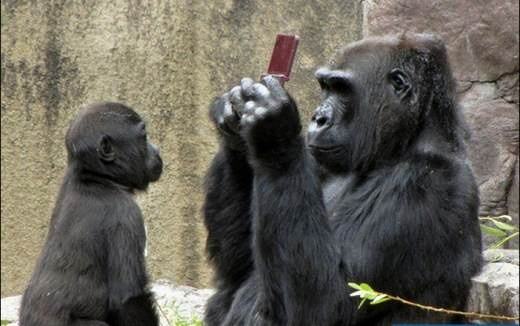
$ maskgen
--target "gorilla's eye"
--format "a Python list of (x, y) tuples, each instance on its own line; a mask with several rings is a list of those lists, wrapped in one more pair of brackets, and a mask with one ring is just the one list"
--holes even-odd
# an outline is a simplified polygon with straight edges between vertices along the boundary
[(319, 84), (321, 89), (324, 90), (328, 90), (328, 86), (324, 78), (318, 78), (317, 80)]
[(350, 85), (348, 79), (338, 76), (331, 76), (328, 81), (329, 84), (331, 89), (339, 93), (343, 94), (347, 92), (350, 88)]
[(147, 133), (146, 128), (146, 126), (144, 122), (141, 122), (138, 127), (139, 131), (139, 133), (142, 137), (146, 137)]
[(339, 93), (346, 93), (350, 88), (350, 84), (348, 80), (347, 79), (340, 76), (329, 76), (325, 78), (319, 78), (317, 79), (320, 85), (320, 89), (327, 91), (331, 91)]
[(408, 78), (406, 74), (402, 71), (398, 69), (394, 69), (390, 72), (389, 76), (389, 80), (393, 87), (397, 95), (403, 95), (410, 87), (410, 83), (408, 82)]

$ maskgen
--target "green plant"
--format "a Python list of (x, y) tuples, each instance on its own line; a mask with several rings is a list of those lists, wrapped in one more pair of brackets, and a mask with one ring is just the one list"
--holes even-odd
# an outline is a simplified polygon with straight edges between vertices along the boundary
[(348, 286), (356, 290), (349, 295), (352, 297), (359, 297), (361, 300), (358, 309), (367, 301), (372, 305), (380, 304), (387, 301), (395, 301), (424, 310), (448, 314), (458, 315), (462, 315), (466, 317), (477, 319), (506, 320), (511, 321), (519, 320), (518, 316), (514, 317), (506, 316), (500, 316), (470, 312), (457, 311), (448, 309), (441, 308), (419, 304), (396, 296), (376, 291), (369, 285), (365, 283), (358, 284), (350, 282)]
[(362, 299), (358, 307), (359, 310), (364, 303), (368, 300), (372, 306), (380, 303), (391, 300), (387, 295), (374, 291), (369, 285), (365, 283), (358, 284), (350, 282), (352, 283), (348, 283), (349, 286), (357, 290), (349, 295), (353, 297), (358, 296)]
[(202, 321), (194, 317), (193, 317), (189, 319), (182, 318), (184, 317), (177, 316), (177, 318), (173, 320), (173, 325), (171, 326), (203, 326), (203, 325)]
[(179, 306), (176, 302), (167, 303), (162, 305), (157, 304), (158, 309), (163, 321), (160, 325), (167, 326), (203, 326), (203, 322), (198, 317), (194, 316), (189, 317), (183, 316), (180, 312)]
[(11, 321), (5, 320), (1, 320), (0, 323), (1, 326), (8, 325), (10, 322), (11, 324)]
[(500, 248), (509, 241), (519, 236), (519, 230), (514, 226), (503, 221), (512, 222), (511, 216), (505, 215), (494, 217), (489, 216), (487, 217), (480, 217), (480, 221), (483, 221), (480, 225), (481, 230), (483, 233), (497, 238), (497, 241), (492, 244), (490, 248), (495, 249)]

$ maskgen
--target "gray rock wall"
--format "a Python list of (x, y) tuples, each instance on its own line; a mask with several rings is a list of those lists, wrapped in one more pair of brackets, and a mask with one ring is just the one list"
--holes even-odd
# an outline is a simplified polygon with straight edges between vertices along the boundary
[[(451, 64), (458, 83), (458, 95), (472, 135), (468, 143), (468, 153), (479, 185), (481, 200), (480, 212), (481, 216), (510, 214), (518, 228), (519, 209), (518, 193), (519, 163), (519, 2), (515, 0), (468, 0), (446, 1), (414, 0), (365, 0), (364, 6), (363, 35), (368, 36), (388, 33), (417, 32), (432, 32), (440, 35), (446, 43)], [(518, 238), (511, 244), (518, 249)]]
[[(471, 291), (467, 305), (467, 311), (503, 316), (519, 316), (519, 255), (518, 250), (502, 250), (488, 250), (484, 252), (484, 258), (486, 263), (480, 274), (473, 278)], [(497, 321), (491, 320), (482, 320), (490, 323)], [(516, 324), (519, 324), (517, 319)]]

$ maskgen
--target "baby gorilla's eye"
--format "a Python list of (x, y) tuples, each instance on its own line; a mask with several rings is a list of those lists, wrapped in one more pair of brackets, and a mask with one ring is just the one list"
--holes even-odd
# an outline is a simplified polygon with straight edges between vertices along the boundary
[(144, 122), (141, 122), (139, 128), (139, 133), (140, 137), (146, 139), (147, 137), (146, 124), (145, 126)]

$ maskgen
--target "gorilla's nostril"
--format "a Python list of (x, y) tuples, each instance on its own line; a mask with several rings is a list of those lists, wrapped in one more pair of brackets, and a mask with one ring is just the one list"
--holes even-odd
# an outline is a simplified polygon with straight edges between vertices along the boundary
[(328, 118), (324, 116), (319, 116), (315, 117), (316, 122), (320, 127), (324, 125), (328, 122)]

